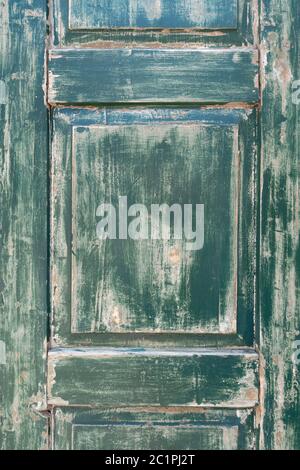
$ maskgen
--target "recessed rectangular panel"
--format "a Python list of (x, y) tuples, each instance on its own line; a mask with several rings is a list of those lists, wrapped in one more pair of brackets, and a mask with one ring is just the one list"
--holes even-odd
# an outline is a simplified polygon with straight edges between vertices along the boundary
[[(71, 407), (66, 408), (55, 408), (53, 415), (53, 449), (58, 450), (154, 450), (221, 450), (254, 449), (256, 445), (253, 410), (249, 409), (241, 410), (222, 410), (218, 409), (206, 410), (193, 409), (189, 412), (171, 409), (152, 409), (145, 411), (139, 409), (87, 410)], [(182, 465), (190, 463), (183, 456), (180, 460)], [(115, 453), (115, 458), (120, 456)]]
[(75, 30), (88, 30), (118, 28), (160, 28), (177, 29), (188, 28), (211, 29), (233, 29), (237, 27), (237, 0), (69, 0), (69, 28)]
[[(142, 332), (182, 331), (214, 333), (236, 333), (237, 318), (237, 235), (239, 168), (238, 145), (238, 127), (206, 125), (200, 123), (178, 124), (158, 125), (84, 126), (73, 128), (72, 159), (72, 329), (73, 333), (94, 332)], [(110, 231), (109, 238), (103, 239), (97, 231), (104, 220), (107, 224), (106, 231)], [(101, 213), (102, 204), (110, 205)], [(155, 233), (158, 224), (166, 224)]]
[(73, 437), (72, 441), (74, 450), (92, 450), (96, 449), (111, 450), (119, 450), (120, 448), (128, 450), (164, 450), (179, 449), (184, 450), (188, 449), (195, 450), (199, 449), (204, 450), (237, 450), (238, 446), (238, 438), (239, 430), (238, 426), (222, 427), (217, 425), (213, 426), (197, 425), (190, 424), (182, 425), (164, 425), (140, 423), (135, 425), (124, 423), (119, 425), (114, 424), (102, 425), (77, 425), (73, 426)]
[(124, 102), (202, 103), (257, 102), (259, 97), (258, 92), (258, 59), (257, 50), (250, 48), (218, 49), (210, 48), (188, 49), (127, 49), (71, 49), (51, 50), (49, 56), (49, 102), (54, 104), (58, 103), (85, 104)]
[[(55, 344), (108, 345), (144, 344), (150, 346), (156, 341), (169, 346), (210, 344), (251, 345), (253, 336), (253, 318), (255, 251), (255, 186), (253, 176), (255, 169), (255, 112), (223, 109), (134, 108), (122, 109), (77, 110), (73, 109), (55, 111), (52, 148), (52, 276), (52, 319)], [(111, 213), (109, 227), (106, 210), (108, 203)], [(101, 228), (114, 230), (104, 237)]]

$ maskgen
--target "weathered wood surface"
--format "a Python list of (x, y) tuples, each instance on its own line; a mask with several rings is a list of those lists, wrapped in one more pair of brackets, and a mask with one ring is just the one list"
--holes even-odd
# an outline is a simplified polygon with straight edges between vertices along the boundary
[(0, 4), (0, 114), (0, 280), (0, 340), (5, 344), (6, 356), (0, 362), (1, 409), (0, 449), (38, 449), (48, 447), (47, 419), (39, 414), (38, 410), (46, 407), (46, 380), (47, 282), (47, 112), (44, 102), (43, 90), (46, 25), (46, 0), (2, 0)]
[[(112, 47), (128, 47), (128, 43), (144, 47), (148, 44), (166, 44), (170, 45), (175, 43), (181, 47), (186, 47), (186, 43), (201, 45), (226, 46), (249, 45), (257, 44), (257, 29), (259, 13), (258, 0), (135, 0), (122, 0), (123, 8), (119, 8), (119, 0), (109, 0), (104, 3), (106, 8), (91, 10), (91, 6), (103, 4), (103, 0), (75, 0), (73, 3), (65, 0), (54, 0), (50, 2), (51, 18), (53, 24), (52, 37), (55, 46), (76, 46), (89, 44), (95, 47), (104, 47), (108, 45)], [(159, 10), (163, 13), (150, 21), (147, 12), (158, 10), (158, 4), (163, 8)], [(130, 4), (139, 7), (140, 15), (135, 14), (136, 9), (132, 9), (130, 19), (128, 15), (128, 8)], [(105, 28), (100, 26), (104, 24), (119, 24), (119, 27)], [(141, 28), (135, 26), (142, 21), (147, 27)], [(185, 24), (196, 25), (196, 27), (181, 27)], [(196, 3), (198, 8), (195, 15), (193, 7)], [(168, 24), (168, 27), (156, 27), (163, 24)], [(115, 10), (111, 16), (111, 4)], [(174, 4), (177, 9), (175, 15)], [(175, 28), (176, 24), (182, 26)]]
[[(8, 449), (46, 448), (48, 444), (47, 418), (38, 411), (46, 409), (45, 375), (46, 359), (47, 292), (47, 117), (43, 99), (43, 82), (46, 27), (46, 0), (3, 0), (0, 5), (0, 156), (1, 160), (0, 187), (0, 261), (0, 303), (1, 321), (0, 332), (1, 436), (0, 447)], [(299, 279), (299, 104), (292, 104), (293, 80), (299, 79), (299, 60), (300, 2), (296, 0), (261, 0), (261, 25), (262, 156), (261, 165), (261, 214), (259, 281), (259, 297), (260, 317), (256, 329), (260, 352), (260, 403), (256, 416), (256, 425), (261, 427), (260, 448), (281, 449), (300, 449), (300, 412), (299, 367), (291, 358), (300, 332)], [(125, 386), (117, 384), (111, 369), (112, 362), (120, 367), (119, 355), (99, 358), (90, 352), (56, 351), (51, 352), (49, 381), (52, 393), (51, 398), (55, 404), (80, 403), (102, 405), (103, 393), (107, 392), (104, 403), (118, 402), (169, 404), (169, 398), (186, 406), (199, 403), (229, 406), (253, 406), (257, 401), (257, 358), (253, 352), (248, 360), (240, 353), (221, 350), (208, 359), (209, 351), (194, 356), (185, 350), (182, 357), (178, 352), (175, 365), (168, 351), (157, 359), (154, 354), (145, 357), (140, 353), (123, 355), (122, 360), (134, 363), (134, 369), (123, 368), (118, 376), (122, 384), (132, 380), (132, 371), (137, 370), (137, 399), (132, 395), (134, 387), (124, 396)], [(221, 103), (243, 101), (254, 102), (257, 98), (257, 88), (255, 54), (246, 49), (241, 56), (227, 55), (227, 62), (220, 61), (218, 69), (211, 66), (209, 76), (203, 68), (196, 77), (201, 86), (186, 75), (192, 62), (184, 62), (182, 70), (174, 65), (163, 72), (170, 72), (165, 89), (159, 82), (161, 92), (154, 94), (157, 101), (191, 102), (209, 102), (212, 95)], [(92, 46), (103, 47), (102, 40), (168, 42), (194, 41), (198, 44), (249, 45), (258, 43), (252, 29), (257, 23), (258, 1), (240, 0), (237, 31), (212, 35), (206, 33), (112, 32), (68, 31), (68, 2), (64, 0), (54, 0), (55, 8), (61, 7), (61, 15), (55, 19), (54, 42), (60, 45), (92, 42)], [(56, 69), (61, 75), (53, 78), (55, 84), (61, 82), (61, 91), (51, 88), (51, 101), (60, 103), (93, 104), (105, 101), (132, 100), (135, 91), (138, 100), (153, 100), (155, 75), (134, 78), (136, 89), (126, 90), (124, 82), (118, 95), (107, 79), (105, 90), (99, 89), (98, 76), (99, 64), (91, 65), (91, 59), (105, 53), (79, 49), (73, 53), (62, 51)], [(83, 418), (81, 411), (57, 409), (53, 423), (57, 424), (55, 444), (70, 448), (74, 434), (76, 446), (88, 446), (90, 441), (80, 433), (83, 426), (92, 424), (99, 428), (100, 418)], [(174, 88), (170, 79), (172, 69), (184, 74)], [(92, 442), (102, 446), (103, 439), (93, 427)], [(233, 75), (232, 81), (223, 77), (226, 63)], [(202, 387), (199, 372), (203, 371), (209, 387)], [(85, 87), (84, 75), (92, 76), (91, 87)], [(222, 441), (213, 434), (211, 443), (222, 447)], [(107, 388), (98, 389), (101, 379), (108, 379)], [(80, 55), (87, 58), (84, 66), (75, 62)], [(144, 394), (145, 383), (151, 385), (148, 396)], [(128, 414), (122, 418), (126, 423), (131, 418)], [(247, 441), (244, 448), (251, 448), (251, 441)], [(145, 442), (151, 439), (147, 430)], [(110, 119), (118, 119), (112, 111)], [(164, 375), (169, 381), (161, 383)], [(136, 71), (129, 67), (130, 75)]]
[(82, 29), (86, 30), (108, 28), (166, 28), (170, 29), (185, 28), (220, 29), (235, 29), (237, 26), (237, 13), (238, 9), (237, 0), (133, 0), (110, 0), (108, 3), (107, 0), (70, 0), (69, 5), (69, 28), (75, 30)]
[(261, 324), (260, 337), (261, 361), (261, 448), (278, 449), (300, 449), (300, 365), (294, 362), (292, 356), (295, 351), (294, 341), (299, 339), (300, 324), (299, 283), (299, 205), (300, 103), (292, 104), (293, 81), (299, 79), (300, 67), (300, 2), (296, 0), (263, 0), (261, 16), (262, 112), (261, 128), (262, 142), (261, 189), (261, 246), (260, 279), (259, 283)]
[(206, 103), (217, 103), (240, 102), (254, 103), (258, 101), (258, 58), (257, 51), (251, 48), (215, 49), (201, 48), (196, 50), (188, 49), (71, 49), (50, 50), (49, 55), (49, 102), (53, 104), (87, 104), (123, 102)]
[[(53, 117), (52, 148), (52, 271), (52, 316), (53, 330), (52, 345), (89, 344), (110, 345), (114, 334), (114, 344), (149, 345), (157, 342), (182, 346), (189, 333), (219, 334), (214, 345), (225, 345), (228, 335), (233, 334), (232, 345), (253, 345), (256, 187), (254, 175), (257, 163), (256, 152), (256, 114), (255, 110), (141, 108), (85, 110), (57, 110)], [(205, 242), (202, 250), (194, 252), (186, 250), (185, 241), (121, 240), (98, 241), (96, 231), (96, 208), (101, 201), (118, 203), (118, 197), (128, 193), (128, 205), (139, 202), (148, 206), (153, 203), (205, 203)], [(193, 334), (189, 339), (190, 344), (199, 342), (200, 335)], [(132, 338), (132, 332), (141, 333), (140, 337)], [(180, 334), (186, 332), (185, 340)]]
[(107, 349), (78, 349), (54, 349), (49, 352), (48, 387), (50, 405), (58, 406), (86, 405), (91, 406), (180, 406), (197, 406), (233, 408), (249, 408), (258, 403), (258, 358), (256, 353), (250, 350), (181, 349), (177, 348), (172, 350), (111, 348)]
[(220, 450), (253, 449), (257, 448), (257, 438), (254, 429), (254, 419), (253, 410), (249, 409), (241, 410), (207, 410), (193, 409), (188, 412), (184, 409), (167, 409), (157, 410), (153, 409), (143, 410), (139, 409), (90, 410), (82, 410), (74, 408), (57, 408), (53, 416), (53, 446), (54, 450), (67, 449), (105, 449), (114, 450), (123, 449), (138, 450), (142, 449), (151, 450)]

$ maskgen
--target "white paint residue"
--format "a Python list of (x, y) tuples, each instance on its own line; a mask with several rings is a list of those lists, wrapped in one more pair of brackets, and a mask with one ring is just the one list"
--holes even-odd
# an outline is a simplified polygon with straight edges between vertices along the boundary
[(162, 0), (130, 0), (130, 22), (131, 26), (136, 26), (136, 22), (138, 14), (138, 12), (142, 12), (149, 21), (159, 20), (162, 15)]
[(186, 11), (192, 24), (203, 24), (207, 11), (204, 10), (204, 4), (203, 0), (186, 0), (185, 5)]
[(0, 80), (0, 104), (6, 104), (7, 101), (6, 96), (6, 85), (4, 81), (2, 80)]
[(5, 365), (6, 363), (6, 346), (4, 341), (0, 341), (0, 365)]
[(162, 0), (140, 0), (141, 7), (143, 8), (147, 17), (150, 21), (160, 19), (162, 14)]

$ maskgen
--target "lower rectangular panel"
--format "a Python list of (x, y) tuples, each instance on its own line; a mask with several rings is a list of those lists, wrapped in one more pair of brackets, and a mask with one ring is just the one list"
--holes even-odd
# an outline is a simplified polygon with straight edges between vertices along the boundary
[(59, 450), (178, 450), (227, 450), (250, 449), (256, 448), (253, 414), (251, 410), (210, 410), (190, 413), (167, 410), (158, 411), (150, 410), (146, 411), (138, 410), (88, 411), (69, 408), (67, 409), (56, 409), (53, 418), (53, 448)]
[(258, 402), (257, 354), (253, 350), (217, 349), (177, 349), (171, 350), (111, 348), (107, 349), (61, 349), (49, 351), (48, 391), (50, 404), (54, 406), (91, 406), (95, 407), (148, 406), (195, 406), (227, 408), (251, 408)]

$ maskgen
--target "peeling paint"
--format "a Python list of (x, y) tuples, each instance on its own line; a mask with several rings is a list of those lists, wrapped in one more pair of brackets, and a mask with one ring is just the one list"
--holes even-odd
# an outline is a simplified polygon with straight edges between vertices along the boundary
[(7, 102), (7, 96), (6, 85), (4, 81), (2, 80), (0, 80), (0, 104), (6, 104)]
[(0, 343), (0, 365), (5, 365), (6, 363), (6, 346), (5, 342), (1, 340)]

